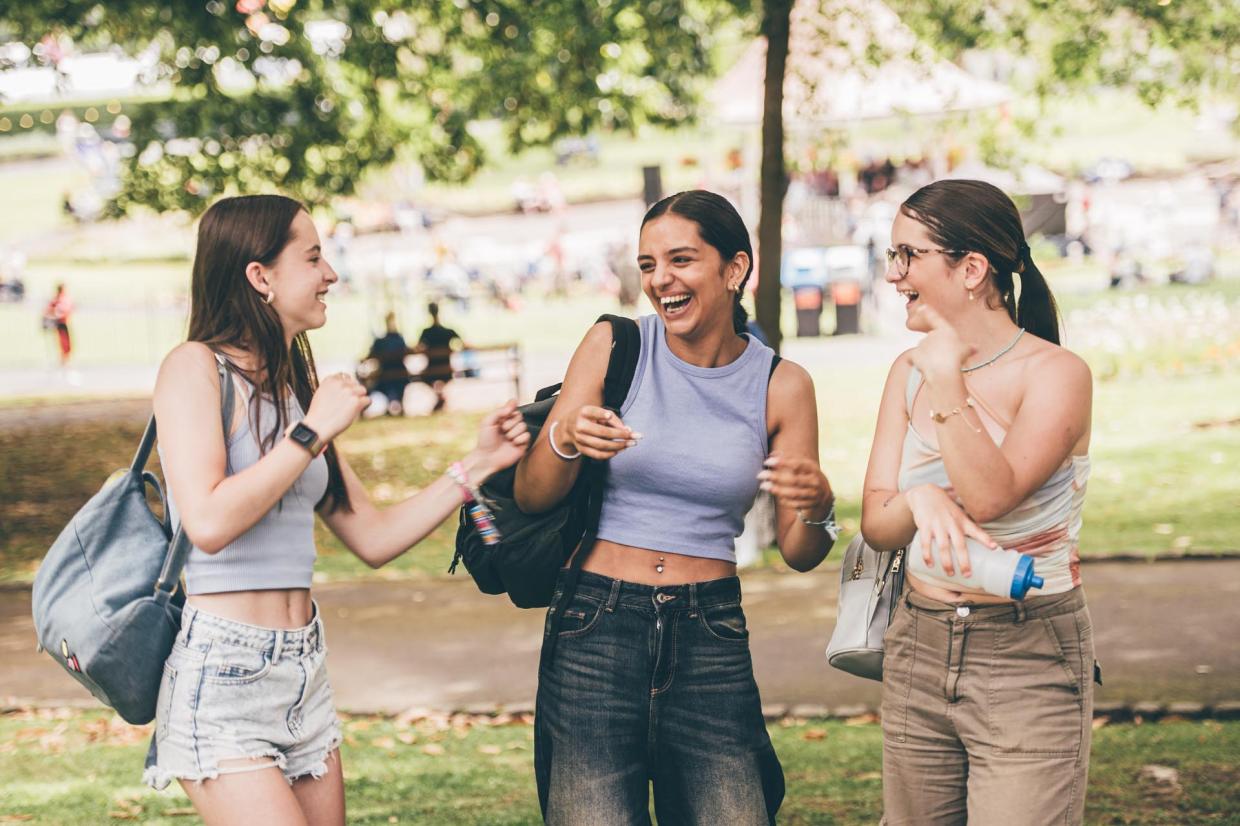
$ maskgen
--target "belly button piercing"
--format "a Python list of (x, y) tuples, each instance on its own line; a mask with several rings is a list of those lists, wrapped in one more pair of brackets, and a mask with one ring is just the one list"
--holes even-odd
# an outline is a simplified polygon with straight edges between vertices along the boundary
[(665, 560), (664, 556), (659, 556), (659, 564), (655, 565), (656, 572), (661, 574), (664, 570), (664, 565), (662, 564)]

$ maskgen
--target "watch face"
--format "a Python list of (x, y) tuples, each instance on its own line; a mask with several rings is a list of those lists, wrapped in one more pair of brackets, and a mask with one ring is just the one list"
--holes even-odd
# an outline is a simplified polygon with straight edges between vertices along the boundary
[(310, 428), (298, 422), (289, 433), (289, 437), (294, 441), (304, 447), (310, 448), (317, 439), (317, 434)]

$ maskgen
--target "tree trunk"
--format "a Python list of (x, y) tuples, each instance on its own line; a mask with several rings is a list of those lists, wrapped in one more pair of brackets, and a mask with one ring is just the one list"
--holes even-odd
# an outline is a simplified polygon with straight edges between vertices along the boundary
[(765, 0), (761, 31), (767, 40), (762, 131), (762, 156), (760, 178), (760, 213), (758, 233), (759, 280), (755, 296), (757, 321), (777, 353), (780, 349), (782, 338), (780, 327), (781, 294), (780, 275), (782, 252), (782, 213), (787, 181), (784, 153), (783, 90), (789, 46), (790, 19), (794, 0)]

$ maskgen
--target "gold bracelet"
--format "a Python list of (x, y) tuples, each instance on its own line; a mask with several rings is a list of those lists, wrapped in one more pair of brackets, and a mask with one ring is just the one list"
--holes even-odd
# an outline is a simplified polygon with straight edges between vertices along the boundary
[[(963, 404), (954, 408), (946, 413), (936, 412), (932, 410), (929, 411), (930, 418), (937, 424), (941, 424), (947, 421), (951, 417), (958, 414), (962, 414), (966, 408), (970, 408), (977, 409), (971, 396), (967, 396)], [(967, 425), (977, 433), (983, 432), (971, 424), (962, 415), (961, 417)]]

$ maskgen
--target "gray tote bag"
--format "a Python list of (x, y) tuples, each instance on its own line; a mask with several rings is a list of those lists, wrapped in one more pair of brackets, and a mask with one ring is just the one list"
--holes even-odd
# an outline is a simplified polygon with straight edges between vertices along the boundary
[(904, 549), (888, 552), (878, 552), (867, 546), (859, 532), (849, 544), (843, 562), (836, 624), (826, 650), (827, 661), (833, 667), (864, 678), (882, 681), (883, 639), (903, 588), (903, 565)]
[[(145, 466), (156, 437), (156, 420), (151, 416), (131, 466), (116, 480), (108, 483), (79, 510), (52, 545), (36, 575), (32, 596), (33, 617), (40, 648), (52, 656), (69, 674), (129, 723), (143, 725), (154, 718), (163, 667), (179, 630), (184, 595), (179, 579), (192, 544), (181, 528), (172, 532), (165, 495), (157, 478)], [(219, 366), (224, 432), (228, 431), (233, 409), (233, 383), (221, 359)], [(164, 519), (157, 517), (147, 504), (147, 485), (154, 489), (163, 506)]]

